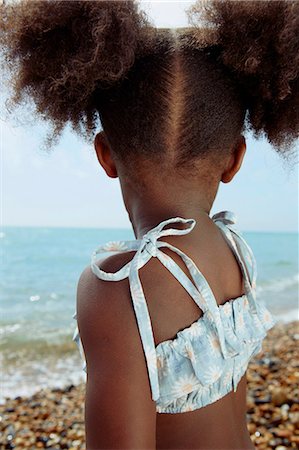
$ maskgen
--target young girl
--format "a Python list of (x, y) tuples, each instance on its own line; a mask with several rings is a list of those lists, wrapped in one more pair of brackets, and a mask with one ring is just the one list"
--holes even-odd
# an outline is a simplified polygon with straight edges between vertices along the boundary
[[(1, 43), (15, 90), (11, 104), (17, 104), (27, 97), (34, 100), (39, 114), (50, 120), (54, 127), (48, 145), (58, 138), (67, 122), (90, 142), (94, 139), (97, 158), (108, 176), (119, 178), (124, 202), (137, 240), (108, 242), (93, 253), (91, 265), (83, 271), (78, 284), (76, 318), (79, 324), (74, 338), (86, 360), (87, 379), (85, 409), (86, 445), (88, 449), (253, 449), (246, 421), (246, 371), (250, 358), (261, 350), (263, 338), (275, 322), (265, 305), (256, 299), (256, 263), (251, 250), (238, 230), (235, 214), (225, 211), (209, 216), (220, 182), (229, 183), (240, 169), (246, 148), (244, 132), (251, 129), (257, 136), (264, 135), (280, 154), (289, 154), (299, 134), (299, 1), (212, 1), (194, 4), (188, 13), (192, 27), (172, 30), (154, 28), (134, 1), (21, 1), (1, 7)], [(97, 254), (109, 251), (115, 253), (98, 261)], [(96, 132), (99, 118), (103, 131)]]

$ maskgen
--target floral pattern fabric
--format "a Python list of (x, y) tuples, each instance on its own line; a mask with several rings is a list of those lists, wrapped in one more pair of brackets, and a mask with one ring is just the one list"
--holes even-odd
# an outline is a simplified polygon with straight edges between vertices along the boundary
[[(156, 412), (161, 413), (178, 413), (190, 411), (200, 408), (216, 401), (232, 390), (236, 391), (238, 383), (245, 372), (251, 358), (262, 350), (262, 342), (268, 330), (277, 322), (261, 300), (256, 301), (256, 281), (257, 271), (255, 258), (251, 249), (236, 226), (236, 217), (231, 211), (222, 211), (212, 216), (213, 221), (218, 226), (240, 265), (244, 280), (245, 294), (218, 306), (209, 284), (192, 259), (176, 247), (159, 239), (167, 235), (180, 235), (189, 233), (195, 226), (197, 220), (178, 217), (166, 219), (150, 230), (140, 239), (129, 241), (111, 241), (95, 249), (91, 257), (91, 269), (98, 278), (108, 281), (115, 281), (129, 277), (130, 292), (143, 347), (153, 399), (156, 403)], [(188, 327), (178, 332), (174, 339), (165, 341), (155, 346), (150, 318), (138, 271), (148, 262), (151, 257), (156, 257), (175, 277), (185, 288), (203, 312), (202, 316)], [(115, 273), (102, 271), (96, 263), (97, 254), (107, 252), (125, 252), (136, 250), (133, 259)], [(170, 256), (161, 251), (162, 246), (169, 248), (181, 256), (192, 277), (193, 283)], [(83, 348), (77, 326), (72, 338), (78, 346), (83, 362), (83, 370), (87, 371)], [(163, 229), (168, 224), (173, 224), (179, 222), (188, 226), (183, 229), (171, 228)], [(76, 311), (72, 318), (77, 318)]]

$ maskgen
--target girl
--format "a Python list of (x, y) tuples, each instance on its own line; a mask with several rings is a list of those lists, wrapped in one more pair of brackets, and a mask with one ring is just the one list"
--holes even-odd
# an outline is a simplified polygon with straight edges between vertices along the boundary
[[(1, 43), (14, 88), (11, 104), (16, 105), (27, 96), (34, 100), (38, 113), (53, 123), (53, 132), (46, 143), (50, 147), (67, 122), (90, 142), (94, 140), (98, 161), (110, 178), (119, 177), (124, 203), (137, 240), (104, 244), (92, 254), (92, 263), (82, 272), (77, 289), (77, 330), (74, 337), (85, 357), (87, 376), (85, 409), (86, 443), (87, 449), (253, 449), (246, 421), (246, 371), (250, 358), (261, 350), (262, 340), (275, 321), (264, 305), (256, 300), (256, 268), (254, 255), (238, 230), (234, 213), (227, 211), (209, 216), (220, 182), (229, 183), (239, 170), (246, 150), (245, 131), (250, 130), (258, 136), (263, 134), (282, 156), (290, 152), (299, 134), (299, 3), (295, 1), (219, 1), (198, 2), (188, 11), (191, 27), (173, 30), (154, 28), (134, 1), (21, 1), (1, 6)], [(117, 252), (97, 261), (98, 252)], [(99, 118), (103, 130), (96, 131)]]

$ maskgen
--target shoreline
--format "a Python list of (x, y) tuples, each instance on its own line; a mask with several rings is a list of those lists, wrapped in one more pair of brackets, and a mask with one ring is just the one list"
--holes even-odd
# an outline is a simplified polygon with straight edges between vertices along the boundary
[[(28, 345), (23, 347), (18, 350), (8, 347), (1, 348), (1, 369), (2, 373), (0, 399), (0, 407), (10, 399), (20, 396), (24, 398), (30, 397), (40, 390), (51, 388), (55, 389), (59, 388), (62, 389), (66, 388), (72, 384), (76, 386), (86, 381), (86, 375), (82, 368), (83, 363), (81, 359), (77, 348), (72, 340), (73, 332), (67, 337), (62, 344), (46, 343), (44, 348), (38, 347), (32, 347), (28, 352)], [(273, 314), (279, 325), (286, 325), (299, 319), (297, 310), (292, 309), (279, 314)]]
[(276, 319), (278, 319), (279, 323), (287, 324), (291, 322), (294, 322), (299, 321), (299, 313), (298, 309), (290, 309), (290, 310), (282, 312), (279, 316), (279, 318), (277, 314), (273, 314)]
[[(281, 450), (298, 448), (299, 442), (299, 364), (299, 320), (294, 320), (287, 322), (281, 320), (269, 331), (263, 342), (263, 350), (250, 361), (247, 373), (247, 422), (252, 441), (258, 450), (277, 448)], [(0, 431), (0, 447), (6, 449), (34, 449), (41, 448), (83, 450), (85, 446), (84, 419), (84, 399), (85, 383), (81, 381), (78, 385), (70, 384), (62, 388), (45, 388), (28, 397), (18, 396), (14, 398), (6, 398), (5, 403), (0, 405), (1, 414)]]

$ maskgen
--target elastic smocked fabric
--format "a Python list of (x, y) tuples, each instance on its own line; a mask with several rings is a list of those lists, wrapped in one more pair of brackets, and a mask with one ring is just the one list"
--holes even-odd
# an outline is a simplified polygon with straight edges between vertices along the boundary
[[(161, 413), (180, 413), (195, 410), (214, 402), (233, 390), (237, 390), (238, 383), (246, 371), (250, 359), (262, 350), (262, 342), (268, 331), (277, 322), (263, 302), (256, 299), (256, 282), (257, 270), (255, 258), (251, 249), (236, 226), (236, 217), (232, 211), (222, 211), (212, 216), (212, 220), (219, 228), (237, 260), (243, 275), (245, 292), (242, 296), (218, 305), (209, 284), (192, 259), (176, 247), (160, 239), (168, 235), (182, 235), (191, 232), (196, 223), (196, 219), (176, 217), (165, 220), (150, 230), (140, 239), (125, 241), (110, 241), (96, 248), (91, 257), (91, 269), (98, 278), (108, 281), (117, 281), (128, 277), (132, 302), (145, 355), (152, 397), (156, 404), (156, 412)], [(150, 316), (138, 272), (152, 257), (156, 257), (184, 287), (202, 311), (202, 316), (188, 327), (178, 332), (174, 339), (164, 341), (155, 346)], [(97, 254), (108, 252), (126, 252), (137, 251), (131, 260), (115, 273), (104, 272), (97, 264)], [(161, 250), (165, 246), (180, 255), (191, 275), (193, 283), (175, 261)], [(83, 370), (87, 372), (84, 353), (77, 325), (72, 339), (77, 343), (83, 362)], [(187, 226), (183, 230), (174, 227), (164, 228), (167, 224), (181, 223)], [(76, 311), (72, 318), (77, 320)]]

